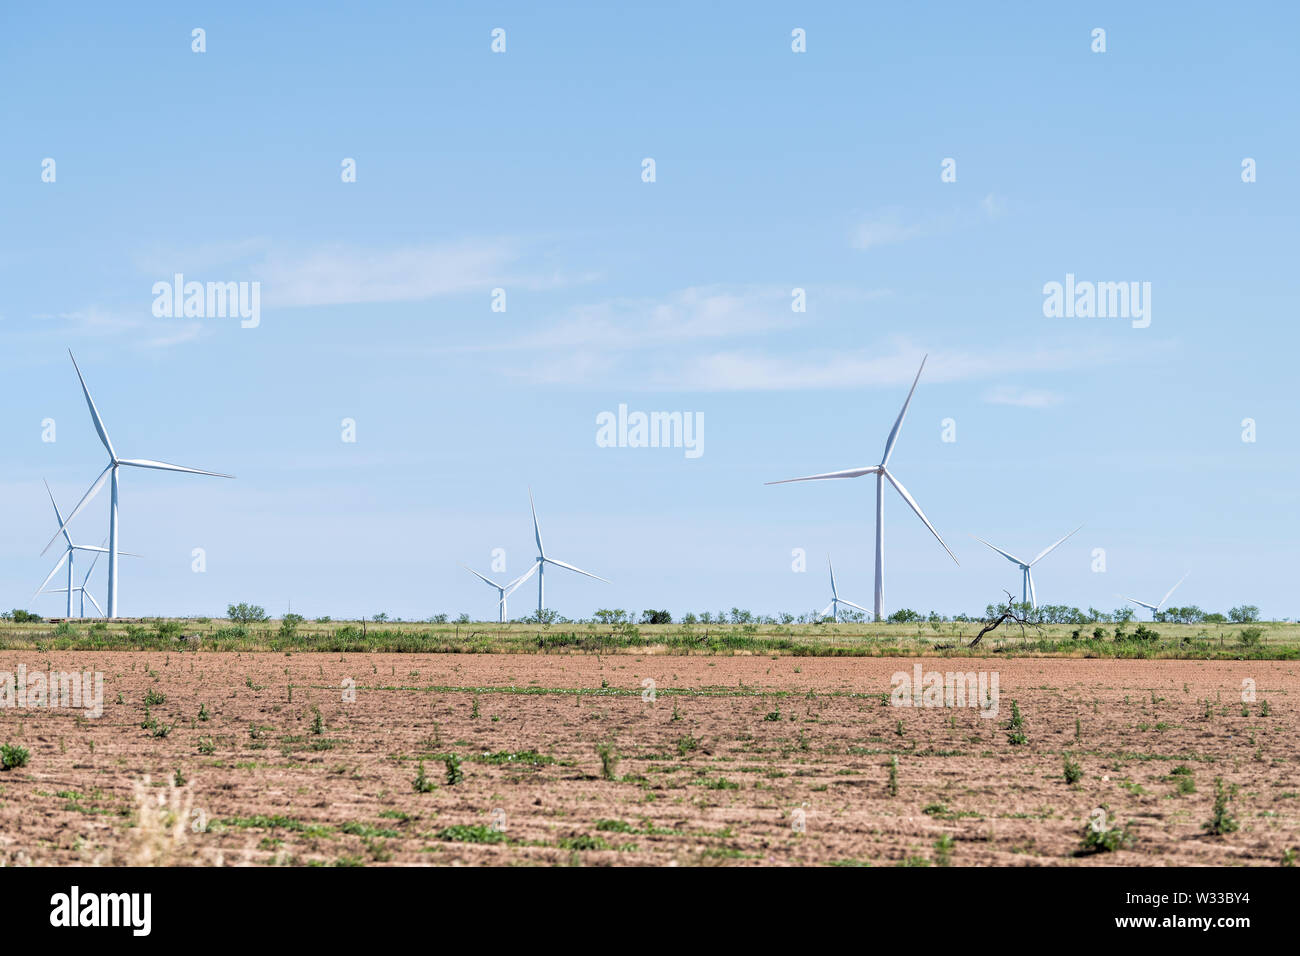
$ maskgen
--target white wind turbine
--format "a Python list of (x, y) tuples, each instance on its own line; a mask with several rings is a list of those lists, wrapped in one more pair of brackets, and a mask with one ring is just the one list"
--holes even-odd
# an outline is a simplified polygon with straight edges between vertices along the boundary
[(484, 582), (498, 591), (499, 595), (499, 623), (506, 623), (508, 619), (507, 604), (507, 597), (537, 571), (538, 564), (534, 563), (529, 570), (506, 584), (499, 584), (462, 563), (461, 566)]
[[(42, 593), (67, 593), (66, 617), (70, 619), (73, 615), (73, 594), (77, 589), (75, 585), (75, 552), (80, 551), (95, 553), (97, 562), (99, 553), (106, 553), (107, 548), (79, 545), (73, 542), (66, 529), (66, 525), (47, 481), (45, 485), (66, 545), (63, 555), (33, 596), (33, 600)], [(46, 587), (66, 562), (67, 568), (67, 587), (46, 591)], [(82, 605), (84, 612), (84, 599)]]
[(61, 533), (65, 532), (67, 525), (98, 492), (106, 480), (111, 476), (111, 487), (107, 615), (109, 619), (117, 617), (117, 595), (118, 575), (117, 571), (119, 519), (118, 512), (119, 488), (119, 468), (126, 466), (226, 478), (233, 476), (147, 459), (123, 459), (118, 457), (107, 434), (106, 429), (73, 356), (69, 350), (97, 433), (110, 456), (110, 462), (68, 517), (42, 553), (48, 550)]
[(955, 563), (959, 563), (940, 535), (926, 517), (913, 497), (889, 471), (887, 465), (893, 450), (902, 424), (926, 360), (925, 355), (903, 407), (887, 439), (881, 462), (877, 465), (772, 482), (766, 484), (776, 484), (827, 479), (854, 478), (869, 475), (877, 476), (876, 495), (875, 574), (874, 617), (878, 622), (884, 617), (883, 578), (884, 548), (883, 544), (884, 482), (888, 481), (903, 498), (945, 549)]
[(830, 580), (833, 598), (831, 603), (821, 612), (820, 617), (825, 618), (829, 613), (837, 624), (838, 622), (838, 606), (842, 604), (870, 614), (867, 609), (849, 601), (838, 598), (836, 583), (831, 560), (828, 554), (828, 568), (830, 572)]
[[(79, 618), (85, 618), (85, 603), (88, 598), (99, 614), (103, 616), (104, 612), (88, 589), (88, 583), (101, 554), (96, 553), (86, 574), (80, 586), (72, 589), (69, 593), (75, 592), (80, 595), (80, 603)], [(70, 589), (64, 588), (50, 589), (49, 593), (60, 593)], [(106, 553), (106, 549), (99, 549), (102, 553)]]
[(535, 531), (535, 537), (539, 553), (532, 570), (528, 573), (529, 577), (536, 570), (539, 580), (538, 603), (539, 618), (544, 608), (544, 572), (546, 564), (552, 564), (596, 579), (606, 583), (613, 583), (604, 578), (557, 559), (552, 558), (545, 555), (532, 493), (530, 487), (529, 492)]
[(1189, 571), (1171, 588), (1157, 604), (1153, 605), (1149, 603), (1119, 595), (1129, 602), (1148, 609), (1152, 612), (1152, 620), (1155, 621), (1155, 616), (1168, 600), (1173, 593), (1183, 582), (1190, 573)]
[(1033, 608), (1037, 609), (1036, 596), (1031, 569), (1034, 565), (1079, 530), (1081, 525), (1045, 549), (1030, 561), (1025, 562), (1009, 553), (976, 536), (972, 536), (1009, 560), (1020, 568), (1022, 572), (1022, 603), (1030, 603)]

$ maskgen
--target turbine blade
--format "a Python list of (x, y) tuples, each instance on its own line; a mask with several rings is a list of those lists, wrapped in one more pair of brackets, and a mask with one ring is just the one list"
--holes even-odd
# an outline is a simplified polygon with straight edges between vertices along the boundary
[(943, 540), (935, 528), (926, 517), (913, 497), (907, 491), (887, 470), (883, 470), (884, 475), (900, 494), (932, 533), (954, 561), (959, 565), (959, 561)]
[(61, 558), (38, 588), (33, 595), (33, 599), (45, 590), (46, 586), (62, 568), (68, 559), (69, 552), (65, 550)]
[(534, 523), (535, 537), (539, 552), (539, 556), (544, 557), (544, 552), (535, 505), (531, 488), (529, 488), (530, 504)]
[(1183, 582), (1190, 573), (1189, 571), (1167, 592), (1157, 606), (1157, 608), (1162, 607), (1172, 594)]
[(104, 612), (93, 597), (93, 595), (83, 587), (84, 596), (90, 601), (100, 615), (103, 616)]
[(73, 355), (69, 349), (69, 354), (77, 373), (96, 430), (101, 440), (112, 459), (116, 459), (115, 451), (107, 435), (105, 426), (95, 404), (92, 399), (85, 382)]
[(529, 569), (529, 570), (505, 586), (506, 590), (502, 600), (507, 597), (536, 573), (539, 566), (539, 562), (535, 562)]
[(837, 592), (835, 579), (830, 557), (828, 556), (828, 566), (830, 573), (830, 578), (833, 597), (837, 597)]
[(499, 589), (501, 586), (496, 583), (475, 570), (461, 563), (461, 566), (487, 584), (492, 587)]
[(1157, 610), (1157, 606), (1141, 601), (1119, 595), (1129, 602), (1153, 611), (1153, 612)]
[(124, 459), (118, 461), (118, 464), (151, 469), (185, 473), (233, 479), (233, 475), (224, 474), (157, 461), (144, 459)]
[(64, 521), (59, 529), (42, 550), (41, 555), (45, 554), (61, 534), (65, 532), (68, 525), (89, 501), (96, 495), (114, 466), (110, 463)]
[(59, 508), (49, 487), (48, 482), (43, 479), (48, 494), (56, 515), (56, 519), (61, 527), (63, 535), (68, 544), (71, 546), (72, 542), (68, 534)]
[(608, 580), (600, 576), (584, 570), (570, 564), (554, 559), (547, 557), (545, 561), (575, 572), (591, 577), (606, 583), (613, 583)]
[(84, 590), (94, 570), (100, 555), (100, 553), (106, 553), (102, 548), (99, 553), (96, 553), (83, 579), (82, 586), (83, 590)]
[(819, 617), (824, 618), (830, 615), (833, 609), (836, 602), (833, 600), (829, 605), (820, 612)]
[(1019, 566), (1024, 567), (1025, 563), (1009, 553), (993, 545), (987, 541), (974, 535), (970, 535), (973, 537)]
[(877, 473), (881, 470), (880, 466), (872, 466), (862, 468), (850, 469), (834, 472), (768, 482), (764, 483), (769, 485), (815, 480), (849, 478), (854, 478)]
[(1027, 569), (1026, 574), (1029, 585), (1031, 607), (1036, 609), (1036, 591), (1031, 571)]
[(868, 614), (872, 613), (865, 608), (850, 601), (842, 599), (838, 599), (839, 603), (847, 605)]
[(1036, 563), (1074, 534), (1083, 527), (1082, 523), (1081, 525), (1060, 539), (1043, 551), (1038, 554), (1033, 560), (1029, 562), (1030, 566)]
[(898, 417), (888, 437), (881, 463), (881, 467), (886, 466), (891, 455), (903, 422), (928, 355), (925, 355), (907, 397)]

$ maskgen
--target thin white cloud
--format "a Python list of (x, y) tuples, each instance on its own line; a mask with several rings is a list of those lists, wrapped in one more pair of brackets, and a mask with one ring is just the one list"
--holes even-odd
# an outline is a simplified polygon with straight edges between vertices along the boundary
[[(896, 342), (884, 348), (852, 351), (821, 349), (785, 354), (735, 349), (699, 355), (658, 353), (649, 362), (641, 355), (634, 362), (593, 349), (552, 354), (514, 372), (516, 377), (536, 383), (599, 386), (619, 386), (659, 390), (704, 391), (777, 391), (858, 389), (910, 385), (925, 350), (908, 342)], [(1004, 377), (1007, 372), (1006, 350), (1001, 348), (931, 351), (926, 365), (925, 378), (932, 383), (978, 381)], [(1098, 349), (1045, 349), (1018, 355), (1019, 367), (1036, 372), (1065, 370), (1121, 360), (1122, 353)], [(1005, 398), (1045, 403), (1051, 393), (1026, 391), (1018, 394), (1006, 393)]]
[(1046, 390), (1021, 388), (1016, 386), (1000, 385), (987, 392), (984, 396), (984, 401), (993, 404), (1030, 408), (1046, 408), (1060, 403), (1064, 399), (1060, 393)]
[(894, 219), (888, 218), (860, 223), (853, 232), (852, 241), (853, 248), (865, 250), (880, 246), (899, 243), (924, 236), (927, 232), (920, 224), (903, 224)]

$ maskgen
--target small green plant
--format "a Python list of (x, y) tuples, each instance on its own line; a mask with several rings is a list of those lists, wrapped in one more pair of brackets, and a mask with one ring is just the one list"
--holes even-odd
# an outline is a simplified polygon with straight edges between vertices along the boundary
[(1126, 827), (1110, 825), (1108, 820), (1104, 819), (1100, 821), (1091, 821), (1084, 827), (1081, 847), (1079, 853), (1084, 854), (1110, 852), (1133, 847), (1137, 839)]
[(198, 742), (198, 749), (200, 753), (207, 755), (215, 754), (216, 748), (213, 738), (209, 737), (201, 737)]
[(450, 786), (460, 783), (464, 778), (464, 773), (461, 767), (461, 759), (458, 754), (451, 753), (444, 756), (444, 761), (446, 773), (446, 783)]
[(619, 759), (614, 747), (611, 743), (603, 743), (597, 746), (597, 753), (601, 761), (601, 778), (607, 780), (615, 780), (615, 772)]
[(436, 784), (426, 776), (424, 766), (424, 761), (420, 760), (418, 764), (418, 771), (413, 783), (414, 791), (418, 793), (426, 793), (431, 792), (436, 789)]
[(4, 744), (0, 749), (0, 769), (8, 770), (24, 766), (29, 762), (29, 751), (20, 745)]
[(1079, 781), (1083, 776), (1083, 772), (1079, 764), (1067, 753), (1063, 755), (1063, 773), (1067, 784), (1073, 785)]
[(1293, 867), (1296, 865), (1297, 853), (1296, 849), (1292, 848), (1284, 849), (1281, 859), (1281, 867)]
[(935, 856), (935, 861), (937, 865), (947, 867), (951, 862), (951, 856), (955, 841), (951, 834), (945, 834), (934, 842)]
[(898, 760), (897, 755), (893, 755), (890, 762), (888, 782), (888, 791), (891, 796), (897, 796), (899, 788), (898, 785)]
[(203, 721), (209, 720), (210, 714), (205, 704), (201, 704), (198, 714), (198, 720)]
[(477, 695), (473, 696), (471, 719), (477, 719), (479, 716), (479, 699)]
[(1271, 713), (1271, 709), (1267, 700), (1261, 700), (1259, 710), (1259, 717), (1268, 717)]
[(1012, 715), (1006, 726), (1008, 741), (1012, 746), (1024, 745), (1028, 743), (1028, 739), (1023, 730), (1024, 721), (1017, 702), (1013, 700), (1011, 703)]
[(1231, 814), (1231, 804), (1238, 790), (1237, 785), (1225, 786), (1222, 777), (1215, 777), (1215, 796), (1211, 820), (1201, 826), (1212, 835), (1221, 835), (1233, 832), (1239, 828), (1239, 824)]
[(165, 703), (166, 699), (165, 695), (151, 687), (146, 693), (144, 699), (144, 703), (146, 707), (157, 706)]
[(781, 720), (781, 712), (780, 714), (779, 703), (776, 709), (766, 714), (763, 719), (767, 722), (775, 722)]
[(322, 735), (324, 731), (324, 727), (323, 718), (319, 708), (314, 706), (313, 708), (314, 716), (311, 729), (312, 734), (317, 735)]
[(1180, 765), (1171, 771), (1170, 775), (1175, 781), (1177, 792), (1185, 795), (1192, 794), (1196, 792), (1195, 782), (1192, 770), (1185, 765)]

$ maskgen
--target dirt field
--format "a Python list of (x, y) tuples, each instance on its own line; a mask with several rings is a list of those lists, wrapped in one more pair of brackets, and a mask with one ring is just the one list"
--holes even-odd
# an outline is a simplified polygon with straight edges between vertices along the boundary
[[(1300, 664), (1292, 662), (819, 658), (539, 655), (67, 652), (0, 652), (0, 671), (102, 671), (103, 717), (50, 707), (0, 708), (0, 742), (27, 747), (28, 763), (0, 773), (0, 862), (41, 864), (161, 862), (287, 864), (716, 864), (1277, 865), (1300, 841)], [(924, 670), (982, 670), (998, 674), (998, 714), (983, 718), (978, 707), (891, 707), (891, 674)], [(1085, 825), (1102, 807), (1136, 839), (1132, 849), (1076, 857)], [(1240, 828), (1208, 835), (1217, 778), (1237, 790), (1227, 809)], [(1013, 744), (1012, 701), (1022, 714), (1025, 743)], [(1065, 752), (1083, 772), (1073, 786), (1063, 776)], [(449, 754), (459, 756), (462, 780), (448, 784)], [(1256, 699), (1243, 705), (1243, 680), (1254, 680)], [(430, 791), (415, 790), (421, 759)], [(654, 702), (643, 701), (645, 678), (654, 680)], [(602, 776), (601, 745), (612, 759)]]

